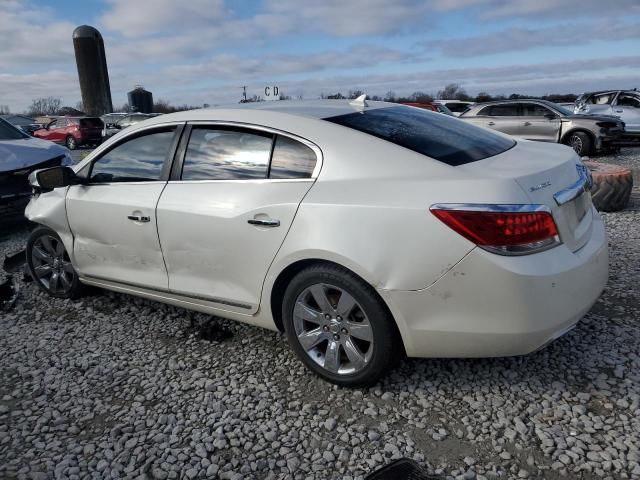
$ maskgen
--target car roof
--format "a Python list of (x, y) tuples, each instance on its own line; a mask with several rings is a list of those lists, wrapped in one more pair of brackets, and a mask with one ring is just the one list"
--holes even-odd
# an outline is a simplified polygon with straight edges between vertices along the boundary
[[(243, 117), (250, 118), (253, 113), (269, 113), (271, 117), (281, 116), (285, 117), (303, 117), (313, 119), (322, 119), (362, 111), (362, 107), (350, 104), (354, 100), (283, 100), (281, 101), (271, 101), (242, 103), (171, 113), (153, 117), (145, 121), (146, 125), (180, 121), (210, 120), (217, 119), (220, 114), (233, 113), (233, 117)], [(373, 101), (367, 101), (367, 110), (382, 108), (397, 107), (402, 105), (393, 103)]]

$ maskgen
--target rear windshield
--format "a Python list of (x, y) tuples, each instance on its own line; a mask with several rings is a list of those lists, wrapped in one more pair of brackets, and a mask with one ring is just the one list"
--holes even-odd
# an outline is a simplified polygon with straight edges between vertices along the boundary
[(80, 119), (80, 126), (83, 127), (98, 127), (102, 128), (103, 124), (102, 120), (99, 118), (82, 118), (84, 119)]
[(399, 106), (368, 110), (327, 118), (325, 120), (369, 134), (435, 159), (452, 166), (456, 166), (484, 159), (501, 153), (515, 146), (514, 141), (453, 117), (420, 109)]

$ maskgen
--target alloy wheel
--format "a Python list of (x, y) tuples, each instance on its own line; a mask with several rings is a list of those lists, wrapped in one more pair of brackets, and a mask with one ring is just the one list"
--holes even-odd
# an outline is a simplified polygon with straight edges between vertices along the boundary
[(574, 135), (571, 137), (570, 144), (572, 148), (573, 148), (575, 152), (579, 154), (582, 152), (583, 148), (583, 142), (579, 135)]
[(343, 289), (329, 284), (319, 283), (305, 288), (296, 299), (293, 314), (293, 324), (298, 341), (309, 357), (322, 368), (334, 374), (345, 375), (354, 374), (364, 369), (372, 358), (374, 343), (372, 326), (366, 313), (353, 296)]
[(49, 292), (56, 294), (66, 294), (72, 289), (74, 280), (76, 275), (65, 248), (61, 240), (51, 235), (45, 234), (36, 239), (33, 245), (31, 253), (31, 259), (36, 280), (42, 284)]

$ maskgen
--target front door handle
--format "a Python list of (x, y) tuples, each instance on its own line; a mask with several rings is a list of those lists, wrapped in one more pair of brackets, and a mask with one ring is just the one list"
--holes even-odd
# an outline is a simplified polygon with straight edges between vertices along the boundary
[(526, 121), (525, 123), (524, 121), (524, 126), (530, 126), (531, 124), (530, 122)]
[(280, 226), (280, 221), (278, 220), (272, 219), (266, 218), (268, 219), (249, 219), (248, 222), (249, 224), (254, 225), (272, 227), (276, 227)]
[(489, 122), (488, 123), (489, 126), (493, 126), (496, 124), (492, 121), (491, 121)]
[(148, 216), (133, 215), (129, 215), (127, 218), (130, 220), (140, 222), (147, 223), (145, 222), (150, 222), (150, 217)]

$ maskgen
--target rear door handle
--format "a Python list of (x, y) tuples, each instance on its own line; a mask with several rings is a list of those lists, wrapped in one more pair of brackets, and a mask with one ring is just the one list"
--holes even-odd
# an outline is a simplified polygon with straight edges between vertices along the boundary
[(129, 215), (127, 218), (130, 220), (140, 222), (147, 223), (145, 222), (150, 222), (150, 217), (148, 216), (133, 215)]
[(530, 126), (531, 124), (530, 122), (526, 121), (525, 123), (524, 121), (524, 126)]
[(489, 122), (488, 123), (489, 126), (493, 126), (496, 124), (492, 121), (491, 121)]
[(248, 222), (249, 224), (254, 225), (272, 227), (276, 227), (280, 226), (280, 220), (270, 219), (266, 218), (268, 219), (249, 219)]

